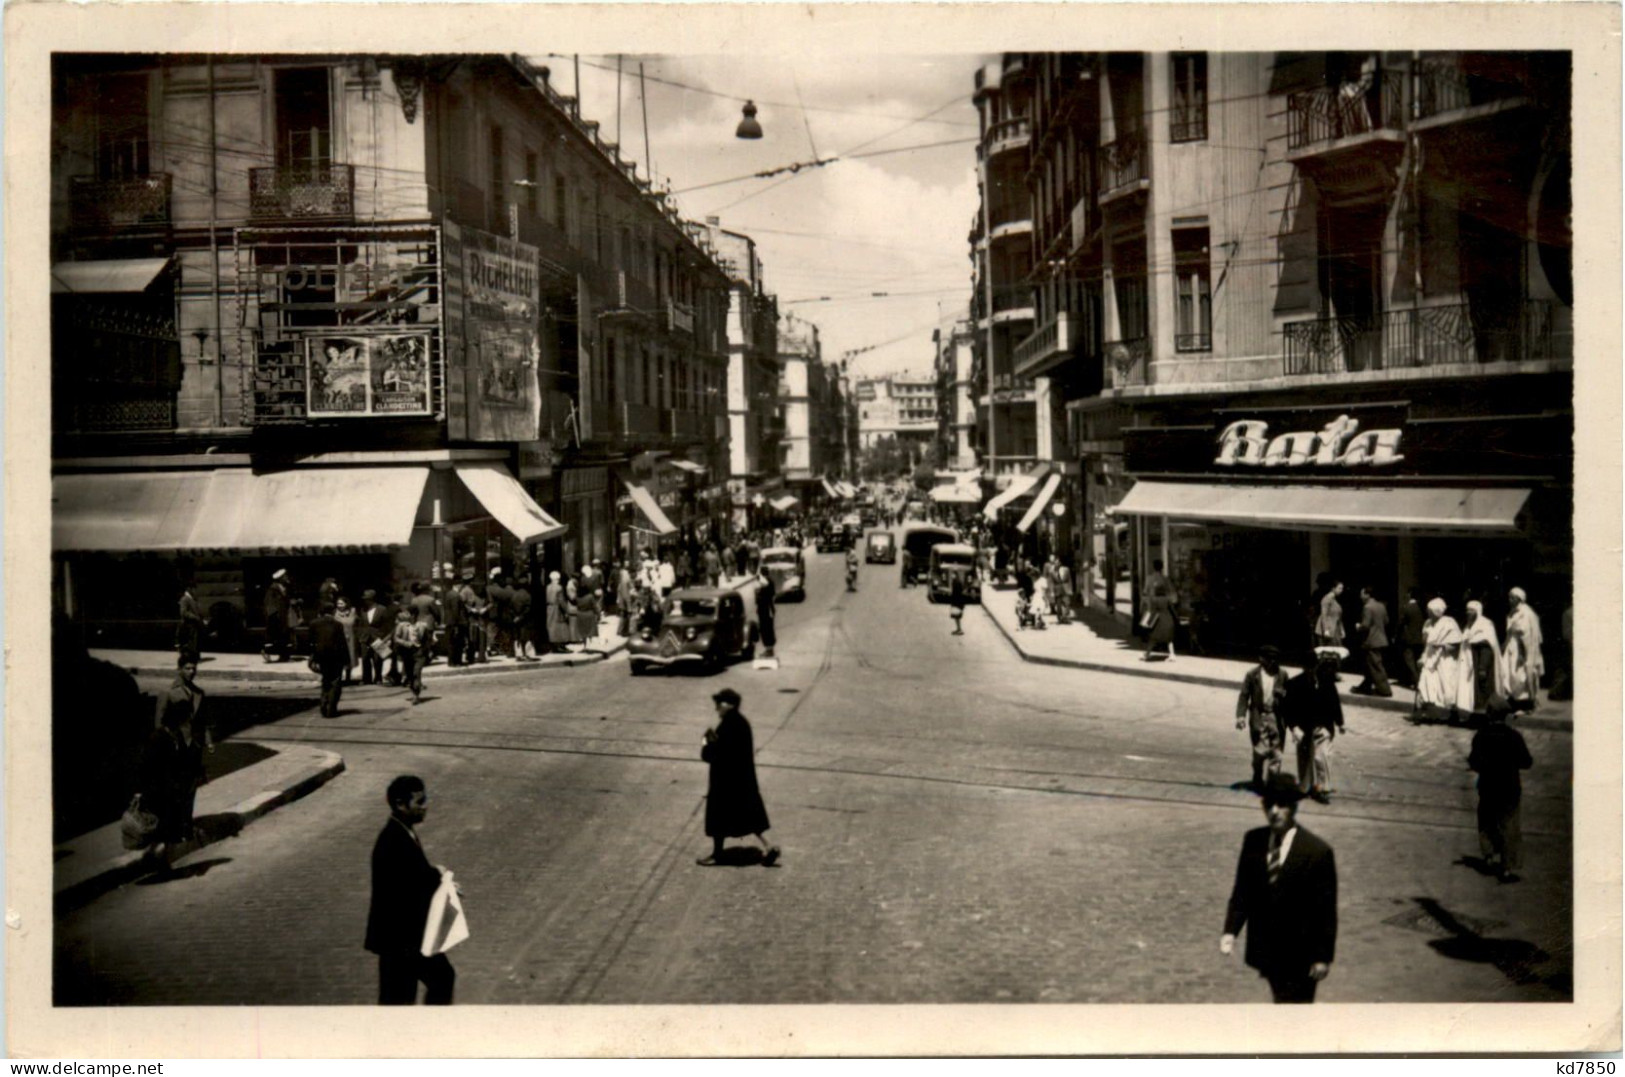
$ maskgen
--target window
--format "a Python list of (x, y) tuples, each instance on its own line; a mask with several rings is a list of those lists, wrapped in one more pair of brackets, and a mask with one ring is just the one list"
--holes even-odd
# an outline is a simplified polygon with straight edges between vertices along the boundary
[(489, 196), (490, 206), (489, 215), (492, 229), (505, 232), (508, 199), (505, 170), (503, 130), (494, 125), (490, 130), (489, 145)]
[(1176, 330), (1175, 346), (1177, 352), (1206, 352), (1212, 349), (1209, 230), (1205, 227), (1176, 229), (1173, 233), (1174, 258), (1176, 271)]
[(612, 404), (618, 400), (616, 361), (616, 338), (612, 335), (605, 337), (605, 370), (607, 397), (607, 401)]
[(555, 175), (554, 180), (554, 223), (558, 230), (568, 232), (568, 186), (566, 178), (562, 175)]
[(1170, 116), (1170, 142), (1200, 141), (1207, 138), (1207, 54), (1203, 52), (1172, 54), (1172, 106)]
[(577, 199), (576, 246), (579, 251), (586, 252), (589, 248), (592, 234), (595, 229), (595, 224), (591, 212), (591, 202), (589, 196), (583, 192)]
[(536, 152), (525, 152), (525, 177), (526, 183), (525, 192), (526, 212), (533, 217), (537, 216), (539, 212), (538, 159)]
[(146, 75), (110, 76), (99, 88), (96, 161), (97, 175), (104, 179), (128, 179), (146, 177), (149, 173), (148, 88)]
[(278, 165), (318, 169), (326, 167), (331, 162), (331, 121), (329, 101), (328, 68), (293, 68), (276, 71), (275, 82), (277, 134), (276, 152)]

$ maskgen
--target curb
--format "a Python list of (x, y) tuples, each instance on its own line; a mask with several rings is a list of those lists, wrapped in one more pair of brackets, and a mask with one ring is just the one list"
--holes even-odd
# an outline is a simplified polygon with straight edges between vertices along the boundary
[[(979, 603), (986, 615), (1020, 657), (1028, 663), (1161, 680), (1170, 680), (1193, 684), (1235, 690), (1239, 681), (1183, 671), (1168, 671), (1157, 667), (1133, 668), (1078, 659), (1064, 659), (1030, 653), (1022, 647), (1013, 634), (985, 605)], [(1402, 700), (1360, 695), (1344, 697), (1350, 704), (1406, 715), (1412, 714), (1413, 706)], [(1572, 721), (1542, 717), (1538, 714), (1522, 714), (1515, 719), (1517, 727), (1572, 733)]]
[[(250, 823), (285, 805), (307, 796), (345, 770), (345, 764), (341, 755), (300, 745), (314, 757), (311, 765), (296, 772), (288, 783), (280, 787), (265, 789), (221, 812), (207, 812), (208, 817), (223, 819), (228, 836), (237, 834)], [(145, 849), (124, 852), (108, 860), (93, 874), (54, 891), (53, 899), (57, 910), (74, 906), (150, 873)], [(174, 855), (176, 859), (208, 846), (211, 842), (195, 838), (178, 846)], [(286, 748), (276, 754), (288, 754)]]
[[(531, 673), (557, 668), (570, 668), (602, 662), (625, 648), (627, 642), (623, 640), (605, 650), (574, 653), (562, 660), (544, 663), (528, 662), (521, 664), (497, 665), (481, 664), (473, 666), (450, 667), (440, 663), (426, 671), (426, 683), (448, 677), (464, 677), (494, 674)], [(316, 686), (315, 678), (298, 660), (285, 663), (269, 664), (269, 668), (209, 669), (206, 664), (198, 669), (197, 680), (206, 684), (215, 683), (246, 682), (272, 684), (284, 683)], [(160, 666), (120, 666), (134, 677), (157, 677), (174, 676), (174, 665)]]

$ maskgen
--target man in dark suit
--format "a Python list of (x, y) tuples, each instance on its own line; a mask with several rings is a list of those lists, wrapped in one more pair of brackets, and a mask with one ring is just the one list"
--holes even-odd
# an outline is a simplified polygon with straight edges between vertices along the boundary
[(321, 677), (321, 715), (328, 718), (336, 717), (342, 689), (343, 678), (350, 665), (349, 648), (342, 626), (334, 616), (334, 606), (324, 603), (319, 610), (319, 616), (311, 625), (311, 662)]
[(1425, 646), (1425, 615), (1422, 609), (1420, 588), (1413, 586), (1408, 589), (1407, 599), (1401, 609), (1401, 629), (1404, 661), (1407, 675), (1406, 687), (1415, 689), (1419, 682), (1420, 658)]
[(414, 828), (426, 817), (427, 793), (421, 778), (404, 774), (391, 782), (385, 795), (392, 815), (377, 838), (371, 856), (371, 895), (364, 947), (379, 957), (379, 1005), (412, 1005), (416, 1002), (418, 982), (426, 986), (425, 1003), (432, 1005), (451, 1005), (456, 974), (445, 953), (423, 958), (422, 944), (431, 901), (441, 882), (441, 871), (429, 863)]
[(1365, 678), (1352, 690), (1357, 693), (1391, 698), (1393, 693), (1385, 670), (1384, 657), (1390, 642), (1388, 635), (1388, 612), (1385, 605), (1374, 596), (1368, 585), (1361, 590), (1362, 612), (1358, 628), (1365, 665)]
[(354, 629), (356, 646), (361, 658), (363, 685), (370, 685), (383, 682), (383, 662), (373, 645), (378, 638), (389, 638), (392, 626), (388, 608), (378, 604), (376, 590), (368, 589), (363, 591)]
[(1237, 933), (1247, 927), (1245, 961), (1269, 981), (1275, 1003), (1313, 1003), (1318, 983), (1327, 976), (1334, 956), (1337, 927), (1337, 879), (1333, 851), (1326, 843), (1296, 823), (1296, 810), (1302, 794), (1289, 775), (1275, 774), (1266, 785), (1263, 804), (1268, 826), (1249, 831), (1244, 838), (1220, 943), (1221, 954), (1232, 954)]

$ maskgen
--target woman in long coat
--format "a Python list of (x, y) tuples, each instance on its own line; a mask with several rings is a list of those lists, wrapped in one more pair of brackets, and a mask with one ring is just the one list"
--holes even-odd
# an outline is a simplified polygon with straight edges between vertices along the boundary
[(356, 635), (356, 611), (345, 598), (339, 597), (336, 602), (334, 617), (342, 627), (347, 653), (347, 663), (345, 667), (343, 679), (344, 683), (349, 684), (353, 682), (353, 671), (359, 657)]
[(1147, 649), (1141, 660), (1149, 661), (1153, 650), (1159, 646), (1166, 647), (1167, 661), (1173, 661), (1176, 657), (1174, 643), (1176, 624), (1174, 599), (1165, 589), (1158, 587), (1147, 598), (1147, 608), (1152, 617), (1147, 636)]
[(1447, 605), (1443, 599), (1435, 597), (1427, 605), (1428, 618), (1424, 634), (1424, 648), (1416, 699), (1417, 708), (1432, 707), (1448, 712), (1459, 706), (1462, 682), (1459, 657), (1463, 637), (1457, 622), (1447, 615)]
[(578, 581), (572, 581), (575, 591), (575, 635), (578, 641), (585, 643), (595, 638), (598, 633), (600, 613), (600, 592), (594, 584), (603, 578), (595, 574), (589, 578), (584, 572)]
[(204, 781), (203, 744), (193, 733), (193, 713), (190, 707), (174, 706), (163, 708), (160, 724), (151, 734), (142, 757), (138, 779), (138, 787), (143, 808), (157, 817), (158, 827), (154, 834), (152, 851), (166, 871), (176, 845), (191, 833), (196, 791)]
[(1315, 642), (1317, 646), (1342, 646), (1345, 634), (1342, 605), (1338, 600), (1343, 590), (1343, 583), (1333, 582), (1330, 589), (1320, 600), (1320, 610), (1315, 629)]
[(755, 770), (753, 734), (749, 722), (738, 710), (741, 698), (733, 689), (724, 688), (712, 696), (719, 720), (715, 727), (706, 731), (701, 756), (709, 764), (708, 787), (705, 818), (705, 832), (713, 841), (712, 854), (697, 861), (702, 867), (721, 863), (725, 839), (753, 834), (762, 848), (764, 864), (771, 865), (777, 861), (780, 850), (766, 841), (764, 834), (770, 825), (760, 793)]
[(570, 636), (565, 593), (559, 571), (549, 572), (549, 582), (546, 589), (546, 630), (550, 651), (566, 652)]
[(1508, 697), (1514, 710), (1535, 711), (1537, 702), (1539, 681), (1544, 671), (1542, 649), (1543, 641), (1539, 617), (1527, 603), (1527, 596), (1522, 588), (1514, 587), (1509, 593), (1510, 610), (1506, 621), (1505, 670)]

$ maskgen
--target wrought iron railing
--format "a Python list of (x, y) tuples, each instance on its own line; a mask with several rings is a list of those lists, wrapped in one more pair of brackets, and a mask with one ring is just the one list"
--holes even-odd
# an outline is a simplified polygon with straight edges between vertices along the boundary
[(692, 335), (694, 331), (695, 314), (693, 308), (685, 304), (672, 300), (667, 300), (667, 327), (669, 331), (686, 333)]
[(1380, 73), (1369, 88), (1358, 83), (1347, 83), (1339, 87), (1323, 87), (1288, 95), (1288, 149), (1297, 149), (1384, 129), (1397, 129), (1403, 126), (1403, 81)]
[(996, 285), (993, 290), (992, 309), (994, 313), (1000, 313), (1024, 309), (1030, 309), (1033, 305), (1033, 292), (1030, 286), (1023, 284), (1012, 284), (1008, 285)]
[(250, 168), (250, 215), (257, 220), (308, 220), (351, 219), (354, 215), (354, 168), (349, 164), (314, 163)]
[(70, 182), (70, 224), (74, 231), (82, 233), (107, 233), (136, 230), (162, 230), (170, 227), (172, 182), (171, 174), (159, 173), (144, 176), (113, 179), (104, 179), (92, 176), (74, 176)]
[(1529, 92), (1527, 84), (1514, 78), (1490, 78), (1471, 71), (1455, 58), (1429, 57), (1422, 60), (1416, 69), (1414, 109), (1417, 118), (1424, 118), (1471, 107), (1526, 96)]
[(1060, 353), (1069, 352), (1074, 348), (1078, 322), (1069, 311), (1060, 311), (1036, 329), (1033, 333), (1016, 345), (1013, 354), (1013, 369), (1023, 371)]
[(1170, 115), (1170, 142), (1200, 141), (1207, 138), (1207, 110), (1205, 102), (1175, 107)]
[(1208, 352), (1212, 350), (1212, 339), (1210, 331), (1199, 333), (1184, 333), (1175, 335), (1175, 352)]
[(1561, 326), (1558, 306), (1550, 301), (1532, 300), (1495, 309), (1476, 312), (1468, 303), (1383, 312), (1369, 316), (1317, 319), (1284, 325), (1284, 374), (1292, 376), (1470, 364), (1569, 359), (1573, 353), (1572, 330)]
[(102, 433), (165, 430), (174, 430), (177, 424), (177, 389), (157, 386), (125, 386), (115, 390), (107, 387), (95, 392), (80, 392), (69, 394), (67, 424), (66, 429), (79, 433)]
[(1100, 193), (1104, 195), (1124, 186), (1149, 178), (1149, 164), (1147, 158), (1144, 130), (1135, 126), (1125, 130), (1118, 138), (1102, 147), (1099, 157), (1100, 179)]
[(1016, 141), (1029, 139), (1031, 130), (1030, 121), (1023, 116), (998, 122), (989, 127), (986, 142), (990, 152), (997, 153), (1009, 148), (1013, 148)]
[(700, 439), (706, 437), (709, 425), (707, 416), (698, 412), (683, 410), (669, 411), (670, 433), (675, 437), (690, 439)]
[(661, 409), (657, 406), (627, 403), (622, 403), (619, 408), (617, 433), (630, 436), (660, 436), (664, 434), (665, 426)]

